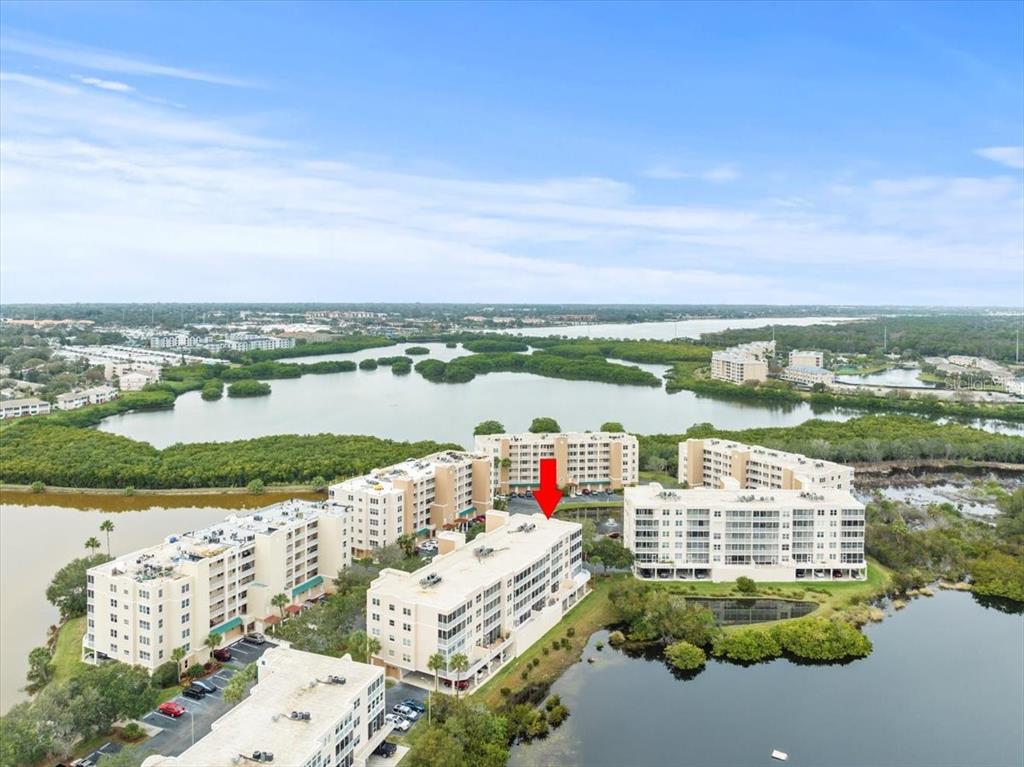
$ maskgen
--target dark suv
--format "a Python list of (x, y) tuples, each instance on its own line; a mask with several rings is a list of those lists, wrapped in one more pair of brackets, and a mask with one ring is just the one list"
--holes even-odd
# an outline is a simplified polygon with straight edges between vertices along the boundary
[(376, 755), (388, 758), (394, 755), (397, 750), (397, 745), (384, 741), (372, 752)]
[(183, 696), (197, 700), (200, 700), (204, 698), (206, 694), (206, 690), (202, 687), (194, 683), (182, 692)]

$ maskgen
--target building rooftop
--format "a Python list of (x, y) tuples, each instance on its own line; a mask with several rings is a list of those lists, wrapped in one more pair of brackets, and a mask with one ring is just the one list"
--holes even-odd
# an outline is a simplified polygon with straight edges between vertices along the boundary
[(809, 468), (852, 470), (849, 466), (821, 459), (817, 459), (789, 452), (717, 438), (698, 440), (711, 447), (717, 447), (729, 450), (749, 451), (752, 455), (772, 459), (780, 465), (787, 466), (794, 469), (805, 470)]
[(477, 588), (483, 580), (523, 568), (536, 559), (539, 552), (547, 550), (562, 537), (580, 527), (577, 523), (546, 517), (541, 513), (511, 515), (501, 527), (484, 534), (446, 554), (439, 555), (429, 564), (411, 573), (389, 569), (384, 569), (370, 587), (374, 595), (391, 596), (403, 601), (425, 604), (442, 611), (454, 608), (465, 601), (467, 595)]
[(443, 451), (420, 458), (407, 460), (384, 468), (376, 469), (365, 475), (343, 481), (335, 486), (348, 491), (375, 491), (383, 493), (394, 491), (394, 480), (426, 480), (433, 479), (436, 465), (454, 465), (485, 457), (477, 454), (458, 451)]
[(14, 399), (8, 399), (0, 401), (0, 405), (4, 408), (15, 408), (25, 406), (49, 404), (43, 400), (36, 398), (16, 398)]
[(511, 442), (532, 442), (547, 441), (553, 438), (564, 437), (571, 441), (587, 441), (602, 442), (612, 440), (627, 440), (635, 437), (627, 433), (619, 432), (567, 432), (537, 433), (523, 432), (525, 433), (484, 435), (480, 435), (478, 439), (488, 440), (507, 439)]
[(849, 492), (835, 489), (787, 490), (762, 488), (744, 489), (714, 489), (701, 487), (690, 489), (666, 489), (656, 482), (645, 485), (626, 488), (626, 497), (636, 503), (649, 503), (653, 506), (678, 504), (690, 507), (734, 505), (738, 508), (770, 506), (799, 506), (802, 501), (830, 503), (839, 508), (864, 508), (862, 504)]
[(142, 581), (176, 577), (178, 565), (217, 555), (229, 548), (241, 546), (254, 541), (257, 534), (267, 534), (301, 520), (325, 514), (340, 515), (346, 513), (346, 507), (328, 502), (305, 501), (293, 499), (244, 514), (231, 515), (221, 522), (201, 529), (168, 536), (162, 543), (120, 556), (93, 569), (111, 575), (124, 575)]
[[(302, 765), (321, 749), (321, 739), (329, 733), (325, 729), (353, 709), (355, 699), (365, 695), (366, 687), (377, 677), (383, 676), (383, 669), (353, 661), (349, 655), (338, 658), (279, 647), (267, 651), (260, 660), (259, 681), (248, 697), (218, 720), (211, 732), (176, 757), (152, 757), (146, 760), (146, 767), (173, 766), (178, 767), (232, 767), (253, 763), (247, 758), (257, 751), (272, 752), (275, 765)], [(310, 714), (308, 721), (290, 719), (292, 711)], [(329, 677), (344, 678), (345, 684), (328, 682)], [(363, 741), (356, 747), (356, 751), (367, 744)], [(360, 731), (365, 727), (365, 721), (360, 723)]]

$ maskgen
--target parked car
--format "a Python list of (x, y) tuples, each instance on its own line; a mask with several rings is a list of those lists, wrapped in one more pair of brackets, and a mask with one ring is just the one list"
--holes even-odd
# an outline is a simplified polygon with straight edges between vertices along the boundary
[[(469, 680), (459, 680), (454, 683), (458, 690), (464, 691), (468, 689), (469, 685)], [(446, 687), (453, 687), (453, 681), (448, 679), (444, 679), (443, 682)]]
[(203, 688), (193, 683), (181, 693), (182, 695), (191, 699), (200, 700), (204, 698), (206, 694), (206, 690)]
[(611, 539), (620, 539), (621, 537), (621, 533), (619, 532), (610, 532), (607, 537)]
[(214, 659), (221, 662), (226, 662), (232, 660), (232, 654), (229, 648), (221, 648), (214, 651), (213, 654)]
[(245, 635), (243, 639), (245, 642), (256, 645), (263, 645), (266, 640), (264, 634), (257, 632), (253, 632)]
[(422, 714), (426, 712), (426, 707), (419, 701), (407, 698), (400, 701), (401, 704)]
[(159, 705), (157, 709), (158, 712), (167, 716), (176, 717), (182, 716), (186, 711), (185, 707), (180, 704), (173, 701), (167, 701)]
[(397, 750), (397, 745), (384, 741), (372, 752), (376, 755), (389, 758), (395, 754)]
[(402, 704), (397, 704), (392, 707), (392, 712), (413, 721), (419, 718), (420, 713)]
[(405, 732), (409, 730), (411, 726), (411, 721), (395, 714), (388, 714), (384, 717), (386, 722), (393, 725), (394, 729), (400, 732)]
[(208, 694), (216, 692), (219, 688), (212, 683), (208, 680), (202, 679), (198, 679), (193, 681), (193, 685), (197, 686), (201, 688)]

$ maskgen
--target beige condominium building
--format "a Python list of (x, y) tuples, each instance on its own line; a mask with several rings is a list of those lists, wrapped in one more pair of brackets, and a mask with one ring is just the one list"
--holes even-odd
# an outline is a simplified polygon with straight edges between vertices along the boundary
[(821, 367), (792, 364), (782, 370), (780, 374), (781, 380), (789, 381), (800, 387), (810, 388), (817, 384), (829, 385), (835, 382), (835, 374), (831, 371)]
[(709, 579), (713, 581), (731, 581), (743, 575), (759, 581), (787, 581), (805, 579), (848, 580), (864, 579), (867, 570), (864, 555), (864, 506), (847, 491), (834, 489), (796, 490), (715, 490), (711, 489), (667, 490), (655, 483), (625, 490), (623, 532), (623, 544), (634, 553), (634, 575), (646, 579)]
[(752, 342), (713, 352), (711, 360), (710, 375), (714, 379), (740, 384), (750, 381), (765, 382), (768, 377), (769, 368), (767, 358), (775, 351), (775, 341)]
[(410, 533), (423, 536), (454, 527), (460, 522), (485, 513), (491, 506), (494, 493), (492, 459), (486, 455), (452, 451), (445, 451), (375, 470), (369, 474), (336, 484), (329, 488), (329, 499), (350, 508), (351, 544), (355, 553), (361, 556), (375, 549), (395, 542), (403, 534)]
[(269, 763), (291, 767), (364, 767), (373, 751), (392, 729), (385, 721), (385, 681), (382, 669), (352, 660), (349, 655), (339, 658), (299, 651), (281, 646), (269, 649), (257, 662), (258, 679), (249, 696), (214, 722), (211, 731), (177, 756), (151, 755), (143, 761), (144, 767), (235, 767), (239, 765)]
[(716, 438), (708, 439), (689, 439), (678, 444), (678, 480), (690, 487), (699, 487), (736, 489), (751, 488), (797, 489), (813, 489), (830, 488), (848, 491), (852, 489), (854, 470), (850, 467), (793, 453)]
[(260, 630), (280, 620), (281, 610), (270, 602), (276, 594), (285, 594), (292, 609), (330, 589), (335, 575), (351, 563), (347, 513), (343, 507), (330, 503), (291, 500), (244, 515), (231, 515), (220, 523), (195, 531), (170, 536), (155, 546), (136, 551), (90, 569), (87, 574), (87, 625), (82, 654), (87, 661), (108, 658), (153, 669), (171, 659), (176, 647), (185, 650), (183, 667), (208, 658), (207, 635), (219, 635), (225, 644), (247, 631)]
[(821, 368), (824, 367), (824, 353), (820, 351), (797, 350), (793, 350), (789, 352), (788, 358), (790, 366), (805, 366)]
[(537, 488), (540, 482), (539, 463), (541, 458), (556, 458), (557, 485), (571, 492), (587, 489), (593, 490), (618, 489), (637, 482), (639, 449), (636, 437), (625, 433), (599, 432), (566, 433), (536, 434), (532, 433), (481, 435), (475, 438), (475, 450), (491, 457), (497, 467), (497, 485), (499, 493), (520, 492)]
[(589, 575), (582, 563), (582, 532), (580, 524), (543, 516), (491, 511), (486, 516), (486, 531), (467, 544), (462, 533), (452, 532), (440, 534), (440, 554), (428, 565), (412, 573), (385, 568), (367, 592), (367, 631), (382, 644), (373, 662), (383, 664), (389, 677), (432, 683), (434, 673), (428, 666), (432, 654), (439, 653), (448, 659), (464, 653), (470, 664), (463, 673), (443, 670), (439, 674), (449, 688), (452, 684), (473, 689), (543, 636), (586, 594)]

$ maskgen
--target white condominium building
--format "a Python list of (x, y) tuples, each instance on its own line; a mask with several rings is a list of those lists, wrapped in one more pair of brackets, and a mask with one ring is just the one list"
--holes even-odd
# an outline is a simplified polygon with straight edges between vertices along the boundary
[(49, 403), (43, 400), (36, 398), (15, 398), (17, 399), (0, 400), (0, 420), (24, 416), (49, 414), (51, 411), (51, 407)]
[(118, 390), (110, 386), (100, 386), (79, 391), (62, 394), (56, 397), (55, 407), (60, 410), (74, 410), (89, 405), (106, 403), (116, 399), (118, 395)]
[(463, 533), (449, 532), (441, 534), (439, 555), (428, 565), (412, 573), (385, 568), (367, 592), (367, 631), (382, 644), (374, 659), (384, 664), (388, 676), (401, 679), (409, 675), (426, 683), (434, 675), (427, 662), (435, 652), (447, 658), (463, 653), (469, 660), (469, 668), (463, 674), (442, 670), (440, 676), (450, 684), (473, 688), (545, 635), (586, 593), (590, 574), (583, 568), (581, 525), (536, 513), (531, 515), (492, 511), (487, 514), (486, 531), (467, 544)]
[(848, 491), (852, 490), (854, 471), (851, 467), (764, 447), (748, 445), (728, 440), (714, 438), (710, 439), (689, 439), (679, 444), (678, 463), (678, 480), (692, 488), (699, 487), (737, 489), (747, 488), (812, 489), (830, 488)]
[(740, 384), (750, 381), (765, 382), (768, 377), (768, 365), (767, 358), (775, 352), (775, 341), (766, 342), (750, 342), (712, 353), (710, 372), (712, 378)]
[(831, 489), (799, 490), (666, 490), (656, 483), (625, 490), (623, 532), (623, 544), (634, 553), (634, 574), (645, 579), (707, 579), (726, 582), (744, 576), (760, 581), (787, 581), (801, 579), (863, 579), (867, 573), (864, 552), (864, 506), (846, 491)]
[(789, 366), (804, 366), (822, 368), (824, 367), (824, 353), (819, 351), (792, 350), (789, 354)]
[(596, 490), (618, 489), (637, 482), (639, 451), (637, 438), (631, 434), (606, 432), (576, 432), (566, 433), (536, 434), (532, 433), (481, 435), (475, 438), (475, 449), (492, 457), (498, 469), (497, 490), (504, 494), (538, 488), (540, 483), (539, 464), (541, 458), (556, 458), (557, 484), (571, 492), (586, 489)]
[(223, 644), (247, 631), (260, 630), (279, 621), (282, 610), (270, 602), (275, 595), (285, 594), (291, 606), (318, 596), (331, 587), (333, 578), (351, 562), (347, 512), (342, 507), (329, 503), (292, 500), (243, 515), (233, 515), (208, 528), (167, 537), (162, 543), (117, 558), (87, 571), (87, 627), (82, 650), (87, 661), (107, 657), (153, 669), (170, 659), (176, 647), (185, 649), (184, 667), (195, 661), (205, 661), (209, 653), (204, 643), (210, 633), (221, 636)]
[(491, 456), (453, 451), (444, 451), (376, 470), (369, 474), (341, 482), (329, 487), (329, 498), (335, 502), (350, 507), (352, 546), (357, 555), (363, 555), (374, 549), (394, 543), (403, 534), (429, 535), (433, 532), (453, 527), (459, 522), (485, 513), (490, 508), (494, 493)]
[(780, 378), (806, 388), (812, 387), (816, 384), (830, 385), (835, 382), (835, 374), (831, 371), (821, 367), (792, 364), (781, 371)]
[(144, 767), (230, 767), (267, 762), (288, 767), (363, 767), (374, 750), (393, 728), (385, 722), (385, 683), (383, 671), (371, 665), (353, 661), (349, 655), (338, 658), (275, 646), (265, 652), (257, 662), (258, 679), (249, 696), (214, 722), (210, 732), (177, 756), (150, 755), (143, 762)]

